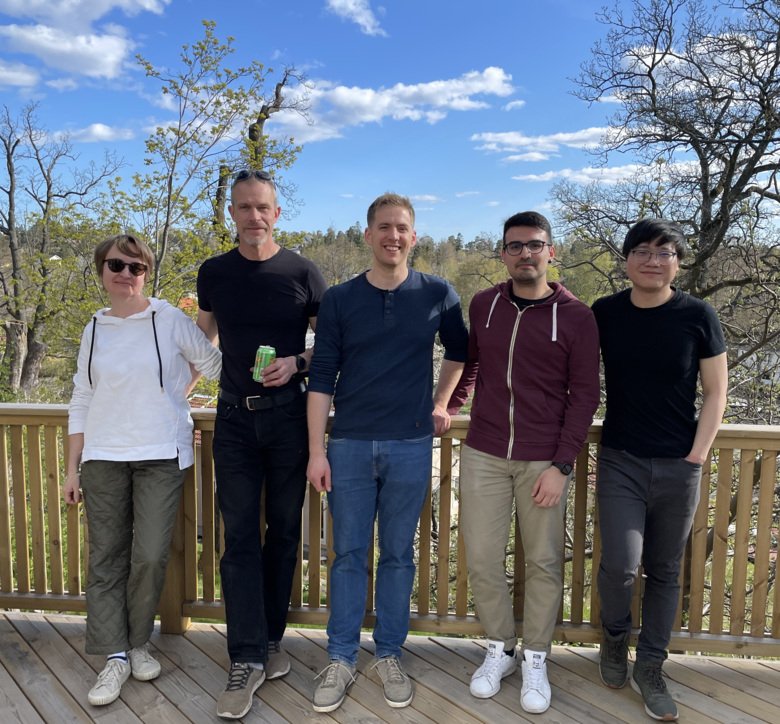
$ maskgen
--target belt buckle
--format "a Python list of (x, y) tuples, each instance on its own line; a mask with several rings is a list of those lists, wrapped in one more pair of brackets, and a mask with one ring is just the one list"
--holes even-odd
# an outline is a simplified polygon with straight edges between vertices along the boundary
[(253, 400), (259, 400), (264, 399), (262, 396), (258, 395), (256, 396), (250, 396), (243, 398), (244, 405), (247, 409), (251, 411), (255, 411), (256, 409), (252, 403)]

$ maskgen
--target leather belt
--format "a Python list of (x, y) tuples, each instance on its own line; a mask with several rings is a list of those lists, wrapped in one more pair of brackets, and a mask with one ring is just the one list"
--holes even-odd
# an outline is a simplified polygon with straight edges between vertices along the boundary
[(219, 398), (229, 404), (247, 409), (251, 411), (256, 411), (270, 409), (273, 407), (283, 405), (293, 401), (306, 390), (302, 381), (295, 388), (285, 390), (277, 394), (270, 396), (255, 396), (241, 397), (225, 391), (220, 391)]

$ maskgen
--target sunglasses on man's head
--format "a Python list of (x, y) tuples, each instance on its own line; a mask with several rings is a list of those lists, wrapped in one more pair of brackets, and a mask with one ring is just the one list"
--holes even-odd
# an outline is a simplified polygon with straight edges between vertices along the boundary
[(114, 258), (104, 260), (104, 262), (112, 273), (120, 273), (127, 267), (132, 275), (139, 276), (147, 272), (148, 268), (146, 264), (139, 262), (126, 262), (120, 259)]
[(261, 170), (247, 169), (243, 169), (233, 175), (233, 185), (239, 182), (254, 178), (274, 185), (273, 177), (268, 172)]

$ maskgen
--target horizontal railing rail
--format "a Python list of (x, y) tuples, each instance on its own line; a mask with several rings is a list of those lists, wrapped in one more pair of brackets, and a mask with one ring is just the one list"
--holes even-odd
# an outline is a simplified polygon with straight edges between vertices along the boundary
[[(780, 588), (776, 583), (780, 497), (778, 461), (780, 426), (722, 425), (702, 477), (702, 491), (681, 574), (681, 595), (671, 646), (673, 650), (769, 656), (780, 656)], [(67, 408), (63, 405), (0, 404), (0, 607), (33, 610), (85, 612), (84, 592), (89, 544), (83, 506), (65, 506), (59, 492), (67, 462)], [(455, 417), (450, 433), (436, 441), (430, 493), (421, 516), (416, 547), (418, 568), (413, 595), (411, 629), (450, 635), (482, 633), (469, 589), (459, 518), (458, 474), (460, 445), (468, 430), (468, 417)], [(216, 499), (212, 451), (214, 410), (194, 410), (196, 464), (187, 473), (160, 610), (163, 631), (185, 631), (191, 618), (225, 620), (219, 585), (219, 558), (223, 545), (223, 532)], [(600, 635), (596, 576), (600, 555), (595, 498), (595, 463), (602, 427), (596, 422), (578, 458), (567, 504), (563, 595), (555, 637), (560, 642), (598, 642)], [(328, 577), (332, 556), (326, 498), (310, 491), (303, 509), (303, 530), (289, 616), (290, 623), (325, 625), (328, 615)], [(522, 635), (524, 570), (522, 540), (514, 528), (507, 551), (507, 581), (513, 592), (518, 631)], [(374, 609), (373, 586), (369, 586), (365, 623), (371, 624)], [(638, 622), (640, 579), (635, 590), (634, 620)], [(372, 550), (368, 569), (373, 573), (376, 553)]]

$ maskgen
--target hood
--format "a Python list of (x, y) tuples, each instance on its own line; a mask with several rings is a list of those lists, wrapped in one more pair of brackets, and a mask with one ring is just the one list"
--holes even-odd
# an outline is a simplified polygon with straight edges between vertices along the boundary
[(158, 369), (160, 389), (164, 391), (163, 380), (163, 369), (155, 318), (173, 306), (166, 301), (151, 297), (148, 305), (144, 310), (126, 318), (115, 317), (107, 314), (110, 308), (104, 308), (100, 310), (93, 316), (87, 372), (90, 385), (92, 387), (91, 365), (96, 334), (98, 325), (110, 326), (129, 323), (127, 321), (136, 321), (150, 325), (150, 342), (153, 337), (158, 363)]
[[(548, 286), (553, 290), (552, 294), (527, 309), (542, 309), (551, 308), (551, 327), (550, 332), (552, 341), (557, 341), (557, 318), (558, 306), (576, 300), (576, 297), (560, 283), (554, 282), (548, 282)], [(514, 303), (511, 298), (509, 291), (512, 282), (511, 279), (497, 284), (493, 287), (495, 294), (487, 317), (486, 328), (489, 328), (492, 315), (497, 303), (501, 298), (514, 307)]]

